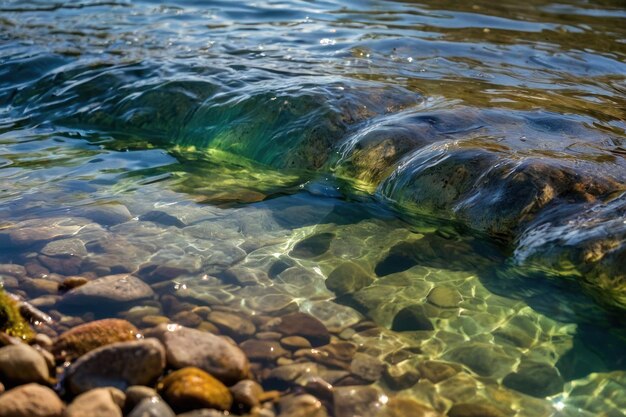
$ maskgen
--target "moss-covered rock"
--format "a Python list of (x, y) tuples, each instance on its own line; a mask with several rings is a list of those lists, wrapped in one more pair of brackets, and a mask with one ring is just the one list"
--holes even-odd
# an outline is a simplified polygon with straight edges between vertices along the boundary
[(34, 333), (28, 324), (21, 315), (17, 303), (5, 293), (3, 289), (0, 286), (0, 331), (4, 332), (11, 336), (17, 337), (23, 340), (28, 341), (34, 337)]

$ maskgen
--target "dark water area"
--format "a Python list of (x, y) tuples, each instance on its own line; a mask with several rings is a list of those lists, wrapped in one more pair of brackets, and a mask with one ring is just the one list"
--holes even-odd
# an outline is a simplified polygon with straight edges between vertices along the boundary
[[(460, 402), (492, 403), (506, 416), (624, 416), (626, 407), (626, 9), (623, 1), (330, 1), (0, 1), (0, 263), (26, 266), (24, 277), (0, 271), (3, 287), (69, 323), (99, 317), (130, 317), (141, 329), (155, 323), (144, 315), (170, 317), (162, 298), (169, 295), (198, 306), (235, 308), (252, 315), (280, 316), (282, 304), (294, 303), (367, 353), (383, 360), (399, 350), (413, 349), (414, 357), (388, 365), (406, 371), (425, 361), (443, 361), (465, 369), (457, 379), (395, 387), (386, 380), (373, 381), (382, 398), (412, 398), (444, 413)], [(141, 306), (102, 305), (73, 309), (51, 285), (78, 274), (90, 279), (129, 272), (151, 285), (157, 298)], [(379, 333), (359, 332), (359, 322), (374, 321)]]

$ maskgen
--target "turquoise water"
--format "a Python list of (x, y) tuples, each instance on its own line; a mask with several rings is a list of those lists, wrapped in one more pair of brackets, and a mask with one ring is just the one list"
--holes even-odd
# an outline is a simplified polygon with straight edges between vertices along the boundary
[[(442, 408), (461, 400), (455, 387), (471, 385), (472, 398), (501, 404), (507, 415), (623, 415), (626, 404), (626, 331), (623, 316), (626, 305), (626, 63), (626, 10), (620, 1), (511, 2), (295, 1), (262, 2), (0, 1), (0, 232), (66, 226), (86, 249), (75, 269), (41, 260), (45, 239), (26, 246), (3, 245), (0, 263), (47, 263), (51, 281), (79, 273), (94, 276), (133, 271), (148, 280), (155, 264), (183, 270), (175, 279), (153, 285), (160, 295), (172, 294), (199, 305), (227, 304), (249, 312), (279, 314), (272, 305), (289, 299), (339, 332), (363, 319), (374, 320), (386, 337), (355, 335), (353, 339), (382, 357), (405, 347), (420, 347), (419, 357), (395, 365), (409, 368), (424, 360), (443, 360), (466, 366), (467, 378), (456, 383), (421, 384), (398, 390), (377, 382), (389, 395), (409, 396)], [(58, 308), (44, 285), (6, 279), (4, 285), (51, 311)], [(393, 322), (404, 308), (419, 305), (433, 327), (401, 332)], [(269, 279), (236, 284), (225, 278), (233, 267), (265, 273)], [(539, 381), (507, 377), (526, 367), (540, 366)], [(130, 218), (118, 223), (105, 217), (124, 205)], [(433, 288), (457, 300), (449, 306), (433, 300)], [(557, 385), (536, 391), (546, 380)], [(105, 314), (124, 316), (125, 312), (110, 309)], [(48, 239), (68, 237), (59, 231)], [(329, 277), (344, 284), (328, 285)]]

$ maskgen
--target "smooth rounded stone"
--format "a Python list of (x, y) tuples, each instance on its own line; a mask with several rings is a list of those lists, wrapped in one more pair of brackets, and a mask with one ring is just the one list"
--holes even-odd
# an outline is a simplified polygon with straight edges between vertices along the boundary
[(312, 346), (320, 346), (329, 343), (330, 339), (330, 335), (327, 329), (321, 321), (310, 315), (298, 312), (287, 315), (277, 319), (269, 326), (269, 330), (276, 331), (286, 336), (300, 336), (306, 338), (310, 342)]
[(495, 407), (489, 404), (465, 403), (457, 403), (452, 406), (448, 412), (448, 417), (507, 417), (507, 415)]
[(223, 412), (213, 409), (197, 409), (199, 410), (194, 410), (176, 415), (176, 417), (225, 417), (225, 414)]
[(279, 366), (271, 370), (266, 380), (267, 383), (277, 385), (281, 388), (290, 386), (300, 379), (314, 376), (318, 376), (319, 369), (317, 363), (307, 362), (302, 362)]
[(33, 383), (19, 386), (0, 395), (0, 417), (62, 417), (65, 407), (62, 402), (54, 391), (47, 387)]
[(44, 255), (39, 255), (38, 260), (53, 272), (64, 275), (74, 275), (79, 273), (81, 269), (82, 265), (82, 258), (74, 256), (62, 257), (52, 257)]
[(309, 376), (303, 378), (299, 381), (300, 385), (304, 388), (305, 391), (324, 401), (330, 403), (332, 402), (333, 390), (334, 388), (332, 384), (320, 377), (316, 376)]
[(381, 394), (376, 388), (369, 386), (347, 386), (343, 387), (336, 387), (333, 394), (334, 412), (334, 417), (352, 417), (356, 416), (365, 417), (373, 417), (377, 416), (382, 405)]
[(158, 397), (156, 390), (152, 388), (147, 386), (138, 385), (134, 385), (128, 387), (125, 392), (125, 401), (123, 406), (123, 410), (127, 412), (134, 409), (139, 403), (145, 399), (151, 399), (154, 397)]
[(366, 381), (373, 382), (380, 379), (385, 368), (383, 362), (372, 356), (362, 353), (356, 352), (350, 365), (350, 372), (354, 375)]
[(89, 281), (87, 278), (79, 276), (72, 276), (65, 278), (61, 284), (59, 286), (59, 291), (68, 291), (72, 289), (76, 288), (88, 283)]
[(123, 390), (132, 385), (150, 385), (160, 376), (165, 368), (165, 350), (162, 344), (156, 339), (151, 338), (143, 340), (130, 342), (118, 342), (95, 349), (82, 356), (67, 369), (65, 376), (65, 382), (70, 391), (76, 395), (94, 388), (105, 387), (115, 387)]
[(338, 296), (340, 296), (353, 293), (371, 284), (374, 280), (371, 275), (366, 272), (362, 267), (352, 262), (346, 262), (334, 269), (329, 275), (325, 282), (326, 287)]
[(25, 277), (27, 273), (25, 267), (21, 265), (15, 264), (0, 264), (0, 276), (8, 275), (17, 278), (21, 278)]
[(59, 238), (71, 236), (77, 233), (87, 224), (85, 220), (62, 218), (41, 218), (26, 221), (15, 224), (11, 227), (0, 231), (0, 248), (25, 248), (43, 242)]
[(104, 319), (86, 323), (75, 327), (63, 333), (55, 340), (51, 350), (57, 360), (66, 360), (71, 361), (96, 348), (118, 342), (131, 341), (136, 340), (140, 337), (140, 333), (138, 329), (128, 321), (120, 319)]
[(294, 396), (294, 395), (285, 396), (280, 400), (279, 405), (280, 412), (277, 417), (327, 417), (328, 415), (327, 410), (317, 398), (308, 394)]
[(334, 240), (335, 234), (326, 232), (328, 233), (320, 233), (306, 238), (295, 244), (289, 255), (296, 258), (307, 259), (314, 258), (322, 255), (327, 252), (333, 239)]
[(409, 388), (417, 383), (420, 379), (421, 375), (415, 368), (413, 364), (409, 362), (406, 362), (401, 364), (391, 365), (384, 368), (383, 376), (383, 380), (390, 389), (398, 391)]
[(221, 276), (225, 280), (241, 286), (258, 285), (268, 285), (272, 282), (267, 273), (261, 270), (238, 266), (230, 268), (223, 272)]
[(232, 337), (236, 340), (240, 340), (248, 338), (255, 334), (256, 328), (254, 324), (247, 318), (236, 314), (219, 311), (213, 311), (208, 315), (207, 319), (214, 324), (225, 334)]
[(246, 410), (260, 405), (260, 399), (263, 393), (263, 388), (256, 381), (250, 380), (243, 380), (229, 388), (231, 392), (236, 407)]
[(153, 210), (139, 216), (139, 221), (148, 221), (159, 224), (165, 226), (172, 226), (178, 228), (182, 228), (186, 227), (186, 224), (178, 218), (165, 212), (158, 210)]
[(117, 203), (109, 203), (105, 204), (96, 205), (85, 207), (80, 209), (77, 214), (105, 226), (112, 226), (126, 222), (132, 219), (133, 216), (125, 205)]
[(420, 403), (412, 398), (402, 397), (395, 397), (390, 399), (377, 417), (444, 417), (444, 415), (435, 410), (431, 407)]
[[(86, 392), (76, 397), (68, 407), (65, 412), (64, 417), (83, 417), (87, 416), (94, 417), (122, 417), (121, 403), (115, 399), (123, 398), (124, 394), (120, 391), (113, 388), (98, 388)], [(116, 390), (118, 393), (112, 393), (112, 390)]]
[(49, 372), (47, 363), (43, 356), (35, 349), (25, 344), (13, 345), (0, 348), (0, 378), (3, 382), (14, 386), (34, 382), (43, 383), (47, 383), (49, 378)]
[(338, 334), (347, 328), (362, 320), (363, 316), (352, 307), (342, 305), (330, 300), (318, 300), (306, 304), (306, 312), (322, 322), (329, 332)]
[(182, 412), (204, 408), (214, 408), (220, 410), (229, 410), (233, 402), (233, 398), (227, 387), (218, 380), (209, 374), (198, 368), (192, 367), (187, 367), (173, 372), (164, 378), (158, 385), (158, 391), (161, 395), (175, 411)]
[(422, 377), (427, 379), (433, 383), (436, 384), (457, 374), (461, 371), (461, 367), (459, 365), (438, 361), (423, 361), (418, 364), (418, 369)]
[(526, 349), (530, 348), (537, 342), (540, 331), (538, 326), (530, 317), (519, 315), (513, 317), (493, 332), (495, 339), (500, 343), (512, 344), (514, 346)]
[(28, 277), (21, 280), (21, 288), (32, 296), (47, 294), (57, 294), (59, 284), (55, 281), (47, 278), (45, 279), (41, 279), (37, 278), (33, 279)]
[(49, 257), (69, 257), (71, 256), (84, 257), (88, 255), (85, 245), (82, 240), (75, 238), (68, 239), (63, 239), (55, 240), (46, 244), (41, 250), (40, 253)]
[(243, 351), (250, 360), (266, 362), (272, 362), (280, 357), (288, 355), (289, 352), (284, 349), (278, 342), (274, 341), (249, 339), (242, 343), (240, 346)]
[(35, 344), (44, 348), (51, 348), (53, 344), (53, 340), (47, 335), (42, 333), (38, 333), (34, 338), (34, 342)]
[(199, 368), (209, 373), (221, 381), (229, 385), (233, 384), (247, 377), (249, 372), (249, 363), (247, 357), (239, 347), (230, 343), (222, 337), (209, 333), (176, 325), (168, 325), (162, 324), (146, 332), (146, 336), (156, 337), (165, 345), (168, 365), (175, 369), (191, 366)]
[(119, 274), (102, 277), (67, 292), (63, 297), (61, 301), (62, 305), (68, 307), (89, 307), (93, 308), (99, 305), (106, 306), (113, 304), (121, 304), (135, 302), (154, 297), (154, 293), (150, 286), (146, 284), (138, 278), (132, 275), (126, 274)]
[(326, 365), (348, 370), (350, 369), (350, 365), (356, 352), (357, 347), (352, 343), (343, 341), (339, 341), (314, 349), (304, 349), (294, 353), (294, 357), (299, 357), (304, 356), (314, 360), (319, 363)]
[(504, 377), (502, 384), (507, 387), (534, 397), (542, 398), (554, 395), (563, 391), (564, 383), (563, 379), (557, 369), (549, 364), (539, 363), (528, 363), (522, 362), (517, 371), (509, 374)]
[(436, 286), (431, 290), (427, 296), (427, 301), (432, 304), (438, 307), (445, 308), (454, 308), (458, 306), (463, 300), (463, 298), (457, 289), (447, 286)]
[(421, 305), (411, 305), (400, 310), (393, 319), (391, 329), (398, 332), (409, 331), (430, 331), (434, 330), (432, 323), (425, 311), (424, 307)]
[(489, 343), (469, 342), (451, 349), (444, 355), (444, 359), (463, 364), (481, 376), (488, 377), (500, 377), (509, 373), (513, 368), (518, 359), (508, 356), (501, 347)]
[(126, 417), (176, 417), (175, 413), (169, 406), (166, 402), (157, 397), (153, 397), (151, 398), (145, 398), (138, 403)]
[(446, 398), (454, 402), (466, 402), (470, 401), (476, 397), (478, 388), (476, 379), (467, 373), (462, 372), (437, 384), (438, 390), (441, 396)]
[(49, 270), (36, 261), (32, 260), (25, 263), (24, 266), (26, 270), (27, 275), (36, 278), (45, 278), (50, 272)]
[(19, 283), (18, 279), (12, 276), (4, 275), (0, 275), (0, 286), (6, 289), (16, 289), (20, 286)]
[(200, 325), (203, 321), (201, 317), (197, 314), (191, 311), (182, 311), (172, 316), (172, 321), (183, 326), (190, 327), (196, 327)]
[(280, 339), (281, 345), (288, 349), (294, 350), (310, 348), (311, 346), (310, 342), (306, 338), (299, 336), (290, 336)]
[(268, 294), (264, 295), (258, 296), (245, 300), (247, 304), (252, 310), (267, 314), (276, 315), (288, 314), (298, 311), (298, 305), (292, 297), (285, 294)]
[[(255, 335), (256, 339), (263, 340), (272, 340), (276, 341), (281, 339), (282, 337), (281, 333), (275, 332), (260, 332)], [(307, 343), (309, 343), (308, 340)]]

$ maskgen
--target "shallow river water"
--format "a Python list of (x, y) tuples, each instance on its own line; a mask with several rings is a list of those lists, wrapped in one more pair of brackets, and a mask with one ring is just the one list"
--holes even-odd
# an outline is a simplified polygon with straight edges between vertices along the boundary
[[(489, 403), (506, 416), (625, 416), (626, 400), (626, 8), (621, 0), (573, 1), (303, 1), (4, 1), (0, 1), (0, 263), (26, 266), (26, 276), (0, 272), (2, 285), (58, 319), (58, 332), (95, 317), (127, 317), (142, 329), (173, 317), (164, 301), (172, 297), (191, 305), (273, 317), (299, 310), (319, 318), (338, 339), (354, 342), (360, 352), (380, 360), (388, 369), (372, 383), (380, 396), (360, 412), (376, 417), (389, 398), (411, 398), (446, 413), (455, 403)], [(98, 277), (130, 272), (151, 285), (156, 295), (144, 303), (69, 308), (55, 286), (69, 276)], [(447, 379), (428, 378), (424, 363), (446, 364), (456, 375)], [(398, 377), (418, 368), (422, 376), (413, 380)], [(347, 417), (335, 403), (334, 415)]]

